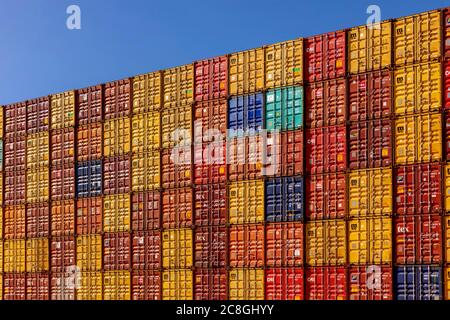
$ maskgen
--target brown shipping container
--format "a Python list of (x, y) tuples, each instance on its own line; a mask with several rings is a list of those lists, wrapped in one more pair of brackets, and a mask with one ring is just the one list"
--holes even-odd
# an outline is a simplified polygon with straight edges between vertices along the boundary
[(64, 163), (73, 163), (75, 160), (75, 128), (66, 128), (60, 129), (52, 130), (51, 135), (51, 162), (52, 166), (57, 165)]
[(271, 223), (266, 225), (266, 242), (265, 246), (266, 254), (266, 266), (271, 267), (288, 267), (301, 266), (303, 265), (304, 241), (303, 223), (292, 223)]
[(224, 268), (213, 268), (209, 269), (196, 269), (194, 273), (194, 300), (227, 300), (228, 296), (228, 271)]
[(227, 111), (228, 103), (227, 99), (223, 99), (219, 100), (216, 100), (200, 102), (196, 103), (194, 107), (194, 144), (201, 144), (205, 142), (218, 141), (226, 139), (227, 131)]
[(246, 267), (250, 268), (261, 267), (264, 265), (265, 253), (264, 242), (265, 234), (263, 225), (255, 224), (250, 224), (246, 225), (234, 225), (229, 228), (229, 267)]
[(134, 270), (132, 273), (132, 300), (161, 300), (161, 273), (159, 270), (143, 271), (138, 271)]
[(51, 204), (51, 232), (52, 236), (56, 236), (73, 235), (75, 232), (75, 200), (65, 200), (63, 201), (53, 201)]
[(221, 142), (211, 142), (200, 144), (194, 144), (194, 182), (196, 185), (212, 183), (220, 183), (225, 182), (227, 174), (226, 171), (227, 166), (226, 163), (226, 156), (225, 154), (226, 146), (225, 142), (219, 141)]
[(20, 171), (26, 169), (25, 165), (26, 159), (26, 136), (12, 136), (6, 139), (5, 137), (4, 146), (5, 171)]
[(392, 163), (392, 121), (388, 119), (380, 119), (354, 123), (349, 126), (349, 141), (348, 145), (349, 159), (349, 169), (361, 169), (379, 167), (390, 166)]
[(132, 193), (131, 221), (133, 231), (144, 231), (158, 229), (160, 228), (161, 204), (161, 196), (159, 191), (151, 191), (147, 192)]
[(4, 107), (5, 111), (4, 112), (4, 119), (5, 127), (4, 125), (5, 135), (5, 139), (9, 139), (15, 137), (22, 136), (26, 136), (26, 127), (27, 123), (26, 119), (27, 115), (27, 106), (25, 102), (13, 104)]
[(98, 85), (78, 90), (77, 94), (78, 108), (78, 124), (82, 125), (95, 122), (98, 122), (102, 120), (103, 107), (103, 92), (102, 85)]
[(194, 67), (195, 77), (194, 75), (195, 91), (195, 101), (204, 101), (222, 98), (226, 98), (228, 94), (228, 56), (221, 56), (205, 60), (195, 62)]
[(347, 80), (343, 78), (319, 82), (315, 82), (307, 85), (305, 95), (306, 100), (304, 105), (308, 108), (305, 112), (306, 116), (306, 126), (312, 128), (327, 126), (339, 125), (345, 123), (346, 117), (346, 102)]
[(101, 123), (93, 123), (78, 127), (77, 132), (77, 161), (85, 161), (99, 159), (102, 157), (103, 153), (103, 145), (102, 147), (103, 134), (102, 130), (103, 126)]
[(131, 253), (130, 255), (131, 244), (130, 233), (126, 232), (119, 232), (117, 233), (105, 233), (103, 236), (103, 268), (108, 271), (115, 270), (129, 270), (131, 262)]
[(362, 74), (352, 75), (349, 80), (349, 121), (355, 121), (384, 118), (390, 116), (392, 111), (392, 100), (391, 93), (393, 84), (391, 71), (387, 70), (381, 70)]
[(122, 194), (130, 192), (130, 179), (131, 174), (130, 167), (130, 156), (121, 156), (105, 159), (104, 162), (103, 178), (104, 184), (104, 194)]
[(132, 236), (132, 270), (140, 270), (159, 269), (161, 264), (161, 230), (152, 230), (154, 231), (138, 232), (134, 232)]
[(194, 218), (196, 226), (219, 225), (224, 225), (227, 221), (227, 184), (212, 184), (210, 185), (196, 185), (194, 191), (195, 211)]
[(264, 151), (264, 137), (258, 135), (256, 136), (247, 136), (231, 138), (227, 140), (227, 145), (226, 156), (228, 167), (228, 179), (232, 181), (260, 179), (264, 171), (263, 164), (263, 160), (265, 155)]
[(51, 196), (52, 200), (71, 199), (75, 197), (75, 169), (73, 163), (67, 163), (57, 166), (53, 166), (51, 169)]
[(393, 300), (393, 290), (392, 267), (386, 266), (369, 265), (367, 266), (354, 266), (349, 269), (348, 282), (349, 280), (349, 300)]
[(4, 205), (16, 205), (25, 203), (25, 189), (26, 185), (25, 181), (26, 181), (25, 171), (9, 171), (5, 173), (4, 194)]
[(48, 237), (49, 235), (49, 228), (50, 226), (49, 221), (50, 217), (49, 212), (49, 203), (40, 203), (38, 204), (28, 204), (26, 211), (26, 227), (27, 231), (26, 234), (27, 238), (31, 238)]
[(62, 300), (64, 301), (69, 300), (75, 300), (75, 292), (77, 277), (72, 274), (74, 273), (66, 272), (59, 273), (50, 273), (50, 300)]
[(102, 232), (103, 206), (103, 200), (100, 196), (95, 198), (88, 198), (78, 199), (77, 204), (76, 224), (77, 228), (77, 234), (93, 234)]
[(105, 119), (124, 117), (128, 116), (130, 113), (132, 96), (131, 95), (131, 79), (125, 79), (105, 84), (104, 92), (105, 100), (105, 109), (104, 113)]
[(26, 300), (26, 273), (3, 273), (3, 300)]
[(306, 215), (310, 220), (344, 218), (346, 214), (347, 202), (347, 192), (341, 192), (347, 189), (347, 181), (345, 173), (328, 173), (330, 174), (311, 175), (306, 177), (306, 193), (309, 205), (306, 208)]
[(51, 272), (55, 273), (64, 272), (70, 272), (71, 268), (75, 268), (76, 264), (76, 244), (74, 236), (64, 236), (62, 237), (52, 237), (50, 244), (50, 267)]
[(41, 97), (43, 98), (34, 99), (27, 102), (27, 134), (40, 132), (49, 130), (49, 115), (50, 101), (48, 97)]
[(195, 230), (194, 247), (194, 264), (196, 268), (226, 268), (227, 264), (227, 248), (228, 240), (227, 227), (223, 226), (211, 226), (207, 227), (200, 227)]
[(5, 207), (4, 212), (4, 220), (3, 224), (4, 230), (4, 239), (24, 239), (26, 236), (26, 212), (25, 205), (19, 205), (17, 206), (9, 206)]
[(167, 229), (168, 228), (180, 228), (189, 227), (193, 225), (193, 192), (192, 188), (180, 188), (176, 189), (167, 189), (163, 191), (162, 196), (162, 227)]
[(161, 156), (162, 160), (162, 168), (161, 166), (162, 174), (162, 188), (173, 188), (190, 186), (192, 183), (192, 169), (191, 149), (189, 145), (188, 147), (184, 147), (174, 148), (162, 150)]
[[(281, 150), (280, 154), (281, 158), (281, 172), (283, 176), (294, 176), (303, 174), (303, 166), (304, 162), (303, 158), (303, 151), (304, 135), (303, 130), (292, 130), (294, 131), (281, 132)], [(272, 156), (268, 152), (267, 157)], [(280, 161), (274, 163), (280, 165)]]
[(28, 273), (26, 277), (26, 300), (49, 300), (50, 296), (49, 289), (50, 289), (49, 282), (49, 273)]

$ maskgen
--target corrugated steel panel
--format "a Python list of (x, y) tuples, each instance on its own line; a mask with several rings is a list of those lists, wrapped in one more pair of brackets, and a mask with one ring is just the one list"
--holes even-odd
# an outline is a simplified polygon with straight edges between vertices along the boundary
[(192, 141), (191, 137), (192, 125), (193, 127), (192, 120), (193, 115), (192, 112), (192, 105), (186, 105), (184, 106), (177, 106), (176, 108), (166, 109), (162, 111), (161, 116), (161, 142), (162, 148), (169, 148), (177, 146), (190, 145)]
[(194, 235), (192, 229), (173, 229), (169, 230), (164, 230), (162, 234), (162, 264), (163, 268), (189, 268), (193, 266), (193, 247)]
[(27, 134), (39, 132), (44, 131), (49, 131), (49, 116), (50, 102), (49, 97), (41, 97), (43, 98), (34, 99), (30, 101), (27, 101), (27, 123), (26, 121)]
[(229, 223), (234, 224), (251, 223), (264, 222), (264, 180), (248, 180), (250, 181), (234, 182), (228, 185), (228, 205)]
[(265, 284), (264, 269), (247, 269), (238, 268), (229, 270), (229, 300), (264, 300), (265, 296)]
[(53, 166), (51, 169), (51, 196), (52, 200), (71, 199), (75, 198), (75, 165), (73, 164), (68, 163), (58, 166)]
[(130, 79), (121, 80), (112, 82), (105, 84), (104, 91), (105, 107), (104, 111), (104, 115), (105, 119), (118, 118), (123, 117), (127, 117), (131, 113), (132, 101), (131, 91), (132, 91)]
[(54, 95), (51, 96), (51, 129), (57, 129), (67, 127), (73, 127), (75, 124), (75, 92), (73, 91), (66, 92)]
[(270, 268), (265, 270), (265, 298), (268, 300), (304, 300), (304, 272), (303, 268)]
[(81, 278), (80, 284), (77, 289), (76, 296), (77, 300), (102, 300), (103, 296), (103, 291), (102, 272), (81, 272), (80, 278)]
[(194, 68), (192, 64), (169, 69), (163, 70), (163, 80), (164, 108), (173, 108), (177, 107), (190, 105), (193, 101), (194, 95)]
[(39, 300), (44, 301), (50, 299), (50, 294), (49, 273), (28, 273), (26, 277), (26, 300)]
[(304, 154), (303, 150), (304, 146), (304, 130), (292, 130), (292, 131), (281, 132), (281, 140), (280, 138), (280, 134), (274, 133), (272, 135), (268, 135), (266, 149), (266, 162), (268, 166), (264, 168), (265, 175), (280, 174), (284, 176), (291, 176), (302, 175), (304, 172), (303, 165), (304, 167)]
[(49, 167), (42, 167), (31, 171), (27, 171), (26, 182), (26, 191), (27, 203), (45, 202), (49, 200)]
[(194, 144), (200, 144), (204, 142), (216, 141), (225, 139), (227, 135), (227, 112), (228, 100), (224, 98), (225, 99), (207, 101), (197, 102), (194, 107)]
[(103, 171), (102, 160), (92, 160), (94, 161), (82, 162), (77, 163), (77, 197), (94, 197), (100, 195), (102, 192), (102, 180), (103, 182), (102, 173)]
[(264, 87), (265, 59), (263, 47), (251, 50), (235, 53), (229, 56), (229, 91), (230, 95), (237, 95), (262, 90)]
[(263, 111), (264, 97), (263, 93), (255, 93), (232, 97), (229, 99), (228, 106), (228, 129), (235, 130), (227, 133), (229, 136), (238, 135), (242, 135), (243, 132), (250, 131), (257, 132), (261, 130), (263, 126)]
[(103, 153), (105, 157), (117, 156), (127, 154), (130, 150), (131, 139), (130, 120), (127, 116), (106, 121), (103, 126), (103, 144), (104, 148)]
[(392, 39), (391, 41), (392, 27), (391, 21), (387, 21), (374, 25), (366, 25), (353, 28), (348, 31), (348, 71), (353, 74), (389, 67), (391, 65)]
[(396, 278), (395, 296), (396, 300), (438, 300), (442, 299), (442, 268), (434, 266), (402, 266), (395, 269), (395, 280)]
[(132, 271), (132, 287), (131, 289), (132, 293), (132, 300), (161, 300), (161, 272), (156, 270), (152, 270), (148, 271)]
[(208, 185), (196, 185), (194, 189), (194, 219), (196, 226), (224, 225), (228, 220), (228, 212), (227, 184), (210, 184)]
[(263, 267), (265, 262), (265, 233), (264, 226), (260, 224), (246, 224), (242, 225), (234, 225), (229, 228), (229, 267), (245, 267), (250, 268)]
[(75, 128), (65, 128), (63, 129), (53, 130), (51, 134), (51, 160), (52, 165), (58, 165), (64, 163), (73, 163), (75, 160)]
[(346, 300), (348, 295), (347, 290), (347, 270), (343, 267), (310, 267), (306, 269), (306, 300)]
[(226, 143), (221, 141), (217, 142), (209, 142), (201, 144), (194, 144), (194, 153), (193, 157), (194, 161), (194, 182), (196, 185), (213, 183), (222, 183), (226, 181), (227, 176), (226, 153)]
[(265, 113), (264, 117), (265, 123), (265, 129), (272, 130), (295, 130), (303, 127), (304, 103), (304, 92), (303, 87), (299, 86), (288, 87), (277, 89), (267, 90), (265, 97)]
[(195, 101), (205, 101), (222, 98), (226, 98), (228, 94), (228, 56), (221, 56), (205, 60), (194, 62), (195, 76)]
[(194, 224), (193, 217), (194, 219), (193, 210), (193, 192), (192, 188), (179, 188), (175, 189), (167, 189), (162, 192), (162, 227), (166, 229), (173, 228), (183, 228), (192, 226)]
[(446, 212), (450, 212), (450, 165), (446, 165), (445, 167), (444, 165), (444, 169), (445, 177), (444, 175), (445, 181), (443, 182), (444, 186), (444, 192), (445, 210)]
[(212, 268), (210, 269), (196, 269), (194, 273), (195, 282), (194, 287), (194, 300), (227, 300), (228, 294), (228, 273), (226, 269), (216, 268)]
[[(270, 222), (293, 221), (302, 221), (304, 214), (304, 203), (305, 199), (304, 188), (304, 182), (303, 177), (299, 176), (294, 177), (270, 178), (265, 180), (265, 191), (260, 193), (265, 199), (266, 217), (266, 221)], [(247, 201), (247, 206), (257, 208), (259, 208)], [(230, 197), (230, 209), (231, 207), (231, 195)], [(264, 209), (262, 207), (261, 212), (263, 213)]]
[(158, 189), (160, 186), (160, 151), (153, 151), (148, 153), (136, 154), (132, 156), (131, 167), (131, 177), (132, 191), (137, 192), (141, 191)]
[(167, 270), (162, 273), (162, 300), (193, 300), (193, 271), (188, 269), (175, 269), (173, 270)]
[(161, 150), (161, 172), (162, 188), (169, 188), (186, 187), (192, 185), (192, 172), (193, 168), (192, 159), (191, 146), (182, 146)]
[(153, 269), (157, 270), (160, 269), (161, 263), (161, 243), (162, 245), (161, 236), (161, 230), (152, 230), (154, 231), (138, 232), (134, 232), (132, 236), (132, 270), (146, 270)]
[(119, 232), (117, 233), (105, 233), (103, 236), (103, 269), (108, 271), (117, 270), (130, 270), (131, 266), (131, 240), (130, 233), (126, 232)]
[(443, 11), (444, 19), (444, 32), (443, 30), (444, 50), (445, 58), (449, 58), (450, 56), (450, 11), (448, 8), (441, 10)]
[(50, 215), (49, 208), (49, 203), (39, 203), (37, 204), (32, 204), (27, 206), (26, 211), (26, 234), (27, 238), (34, 238), (49, 237), (49, 226), (50, 228), (49, 219)]
[(62, 237), (56, 237), (51, 239), (50, 246), (50, 269), (52, 273), (61, 273), (65, 272), (70, 274), (68, 271), (76, 266), (76, 242), (74, 236), (64, 236)]
[(14, 136), (5, 139), (4, 144), (5, 171), (17, 171), (26, 169), (25, 165), (26, 157), (26, 136)]
[(100, 197), (94, 198), (88, 197), (90, 198), (86, 198), (78, 199), (77, 201), (76, 224), (77, 234), (90, 234), (101, 233), (103, 229), (103, 199)]
[(117, 195), (105, 196), (103, 204), (103, 232), (126, 232), (130, 230), (130, 209), (131, 205), (130, 200), (130, 195), (126, 194)]
[(26, 273), (5, 273), (3, 276), (3, 300), (26, 300)]
[(153, 112), (151, 113), (137, 114), (133, 116), (131, 125), (132, 125), (131, 129), (132, 141), (131, 150), (134, 154), (147, 152), (158, 149), (160, 146), (160, 136), (161, 132), (160, 119), (160, 112)]
[(349, 286), (349, 300), (393, 300), (393, 291), (392, 268), (387, 266), (371, 265), (365, 266), (356, 266), (350, 267), (348, 276)]
[(161, 224), (160, 219), (161, 221), (161, 195), (159, 191), (151, 191), (147, 192), (132, 193), (131, 214), (131, 229), (134, 231), (144, 231), (156, 229), (159, 229)]
[(304, 69), (303, 62), (303, 54), (304, 56), (303, 46), (304, 38), (278, 43), (264, 47), (265, 55), (265, 88), (272, 88), (293, 85), (301, 83), (303, 80)]
[(194, 244), (194, 266), (197, 268), (227, 268), (228, 234), (228, 229), (224, 226), (209, 226), (207, 227), (197, 227), (195, 231)]
[[(75, 211), (75, 200), (65, 200), (61, 201), (53, 201), (51, 204), (51, 236), (58, 236), (75, 235), (75, 222), (76, 218)], [(80, 214), (77, 214), (79, 223), (78, 224), (78, 228), (81, 229), (82, 223), (79, 219)], [(82, 210), (82, 206), (78, 206), (78, 211)], [(77, 201), (81, 203), (88, 200), (82, 200)], [(77, 232), (80, 234), (82, 232)]]
[(77, 161), (85, 161), (99, 159), (102, 157), (103, 153), (102, 140), (103, 142), (103, 125), (100, 123), (92, 123), (87, 125), (81, 126), (77, 128)]
[(84, 235), (76, 237), (76, 260), (78, 268), (82, 271), (100, 271), (102, 268), (102, 235)]
[(59, 273), (50, 273), (50, 300), (64, 300), (62, 301), (71, 300), (69, 301), (75, 300), (76, 295), (75, 290), (75, 278), (72, 274), (65, 272)]
[(28, 273), (33, 272), (40, 272), (49, 271), (49, 238), (36, 238), (34, 239), (28, 239), (26, 242), (26, 270)]
[(271, 223), (266, 225), (266, 244), (265, 242), (266, 259), (265, 263), (267, 267), (288, 267), (301, 266), (303, 265), (304, 247), (304, 240), (303, 223)]
[[(267, 158), (267, 149), (265, 145), (267, 141), (263, 135), (251, 135), (249, 136), (242, 136), (230, 138), (227, 140), (226, 161), (228, 165), (228, 180), (232, 181), (260, 179), (265, 172), (265, 165)], [(215, 144), (216, 148), (221, 148), (222, 144)], [(221, 154), (220, 159), (224, 158)]]
[(102, 85), (98, 85), (87, 88), (81, 89), (77, 91), (77, 97), (78, 125), (84, 125), (91, 123), (100, 122), (103, 117), (103, 90)]
[(107, 195), (114, 194), (120, 194), (129, 193), (131, 189), (130, 185), (131, 183), (130, 175), (131, 171), (130, 156), (129, 155), (125, 156), (121, 156), (110, 158), (105, 159), (103, 163), (103, 194)]
[[(4, 233), (3, 235), (4, 226), (3, 228), (4, 222), (3, 215), (4, 209), (2, 208), (0, 208), (0, 239), (1, 241), (4, 237)], [(1, 279), (1, 275), (0, 277)]]
[(4, 239), (18, 239), (26, 237), (26, 212), (25, 205), (18, 205), (16, 206), (6, 206), (4, 210), (4, 220), (3, 224), (4, 230)]
[(14, 137), (22, 136), (26, 136), (27, 114), (27, 106), (25, 102), (20, 102), (22, 103), (17, 103), (5, 106), (4, 109), (4, 123), (5, 139), (10, 139)]
[[(441, 72), (442, 72), (444, 76), (443, 79), (442, 90), (444, 91), (443, 98), (443, 107), (446, 111), (450, 110), (450, 59), (446, 59), (443, 64), (443, 68)], [(450, 36), (448, 41), (450, 47)], [(449, 33), (450, 35), (450, 30), (449, 29)]]
[(162, 98), (161, 73), (159, 72), (154, 72), (148, 74), (140, 75), (133, 78), (133, 113), (138, 114), (146, 112), (151, 112), (160, 110)]

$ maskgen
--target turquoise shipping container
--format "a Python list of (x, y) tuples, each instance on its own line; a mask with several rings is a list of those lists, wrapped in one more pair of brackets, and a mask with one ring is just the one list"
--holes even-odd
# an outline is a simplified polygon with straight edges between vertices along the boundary
[(266, 130), (279, 130), (283, 131), (301, 129), (303, 126), (304, 102), (304, 91), (302, 86), (294, 86), (292, 87), (286, 87), (266, 91), (265, 125)]

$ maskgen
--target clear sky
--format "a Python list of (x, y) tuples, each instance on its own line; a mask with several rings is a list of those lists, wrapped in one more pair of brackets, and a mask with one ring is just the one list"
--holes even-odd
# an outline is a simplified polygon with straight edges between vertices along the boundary
[[(383, 20), (438, 8), (450, 6), (450, 1), (434, 0), (420, 1), (402, 0), (374, 1), (347, 0), (343, 1), (304, 0), (188, 0), (182, 1), (156, 0), (0, 0), (0, 104), (6, 104), (72, 89), (83, 87), (188, 63), (197, 60), (281, 41), (342, 29), (347, 27), (365, 24), (368, 16), (365, 9), (372, 4), (380, 6)], [(68, 15), (65, 11), (69, 5), (78, 5), (81, 10), (81, 30), (70, 30), (65, 26)]]

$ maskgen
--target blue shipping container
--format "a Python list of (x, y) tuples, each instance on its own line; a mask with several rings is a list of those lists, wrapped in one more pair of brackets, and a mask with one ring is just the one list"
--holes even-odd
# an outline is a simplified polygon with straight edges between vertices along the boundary
[(245, 131), (253, 131), (257, 132), (262, 129), (263, 119), (263, 94), (261, 93), (252, 94), (232, 97), (229, 101), (228, 112), (228, 129), (230, 129), (238, 132), (231, 133), (230, 136), (242, 135)]
[(77, 168), (77, 193), (78, 197), (89, 197), (101, 195), (102, 191), (102, 160), (94, 160), (92, 161), (78, 163)]
[(300, 221), (303, 219), (304, 211), (304, 182), (303, 177), (298, 176), (292, 177), (271, 178), (266, 180), (265, 187), (265, 191), (266, 221), (271, 222), (294, 221)]
[(419, 265), (421, 266), (401, 266), (396, 269), (396, 300), (438, 300), (442, 299), (442, 280), (441, 267), (433, 266)]

